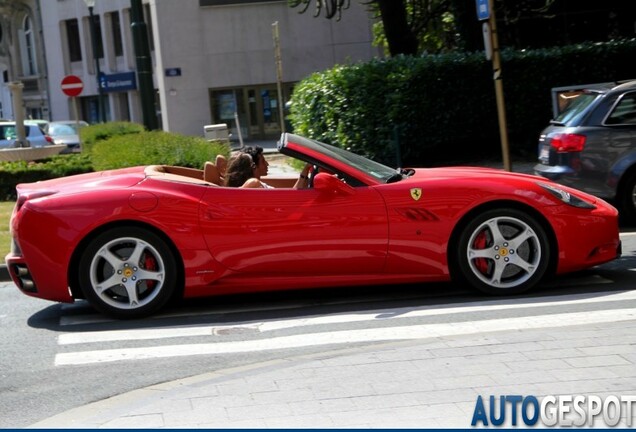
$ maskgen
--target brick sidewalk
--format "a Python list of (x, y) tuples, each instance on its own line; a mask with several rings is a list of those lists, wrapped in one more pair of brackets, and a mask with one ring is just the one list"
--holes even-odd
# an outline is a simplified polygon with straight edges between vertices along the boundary
[(425, 428), (470, 428), (477, 396), (488, 399), (489, 395), (533, 395), (539, 398), (545, 395), (575, 394), (600, 396), (634, 394), (636, 387), (636, 320), (570, 326), (565, 322), (559, 327), (529, 330), (518, 330), (422, 339), (327, 352), (323, 354), (290, 358), (228, 370), (212, 371), (206, 374), (138, 390), (66, 412), (31, 426), (38, 428)]

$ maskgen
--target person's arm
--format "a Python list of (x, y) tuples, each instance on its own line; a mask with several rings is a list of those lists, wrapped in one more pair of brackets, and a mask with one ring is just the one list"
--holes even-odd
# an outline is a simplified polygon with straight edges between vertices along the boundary
[(310, 164), (306, 164), (302, 171), (301, 172), (297, 181), (294, 186), (294, 189), (298, 189), (307, 188), (308, 186), (308, 180), (310, 168)]

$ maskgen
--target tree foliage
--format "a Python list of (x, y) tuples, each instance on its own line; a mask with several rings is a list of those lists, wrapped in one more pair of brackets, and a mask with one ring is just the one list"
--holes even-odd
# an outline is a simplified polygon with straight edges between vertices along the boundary
[[(387, 43), (389, 52), (393, 56), (400, 54), (413, 55), (417, 54), (417, 39), (415, 34), (408, 24), (406, 3), (414, 1), (429, 1), (427, 0), (367, 0), (362, 3), (367, 4), (371, 10), (377, 12), (383, 24), (384, 33)], [(319, 16), (323, 10), (327, 19), (335, 18), (340, 19), (343, 10), (350, 6), (350, 0), (287, 0), (290, 7), (300, 7), (300, 13), (306, 12), (311, 4), (315, 4), (314, 11), (314, 16)]]
[[(636, 13), (636, 1), (606, 0), (600, 4), (597, 0), (494, 0), (500, 46), (521, 49), (545, 48), (592, 41), (600, 42), (625, 38), (632, 38), (636, 35), (633, 24)], [(376, 44), (386, 47), (386, 51), (392, 56), (403, 54), (409, 55), (434, 54), (458, 50), (471, 52), (483, 49), (482, 24), (477, 20), (475, 0), (357, 0), (362, 4), (366, 5), (375, 16), (374, 33)], [(328, 19), (340, 19), (345, 10), (350, 7), (350, 0), (287, 0), (290, 6), (299, 8), (299, 12), (305, 12), (313, 5), (314, 16), (324, 15)]]

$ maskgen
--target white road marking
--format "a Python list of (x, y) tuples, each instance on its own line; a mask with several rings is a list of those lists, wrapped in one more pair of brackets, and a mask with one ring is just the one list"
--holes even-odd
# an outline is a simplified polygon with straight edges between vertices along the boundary
[(636, 290), (602, 295), (583, 295), (574, 298), (570, 295), (521, 299), (509, 299), (480, 302), (462, 303), (452, 307), (426, 306), (418, 308), (408, 307), (396, 309), (376, 310), (362, 313), (329, 315), (296, 319), (261, 321), (230, 325), (213, 326), (191, 326), (176, 328), (163, 328), (65, 333), (58, 336), (58, 343), (62, 345), (131, 340), (142, 340), (207, 336), (213, 336), (229, 329), (264, 332), (326, 324), (340, 324), (369, 321), (445, 315), (475, 312), (497, 311), (530, 308), (584, 304), (636, 299)]
[(55, 360), (55, 366), (88, 364), (173, 357), (235, 353), (339, 344), (404, 340), (464, 335), (486, 332), (520, 330), (595, 324), (600, 323), (636, 320), (636, 308), (624, 309), (593, 311), (536, 316), (453, 323), (433, 324), (328, 332), (297, 335), (246, 341), (174, 345), (150, 347), (113, 349), (63, 353), (57, 354)]

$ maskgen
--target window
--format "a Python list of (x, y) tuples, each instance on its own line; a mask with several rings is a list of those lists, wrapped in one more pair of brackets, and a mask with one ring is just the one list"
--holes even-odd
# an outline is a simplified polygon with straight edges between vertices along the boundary
[(123, 56), (123, 46), (121, 28), (120, 16), (118, 12), (113, 12), (111, 15), (111, 26), (113, 41), (114, 52), (117, 57)]
[(22, 69), (23, 75), (28, 76), (38, 75), (36, 58), (35, 37), (30, 16), (25, 16), (19, 34), (20, 47), (22, 63)]
[(78, 20), (76, 19), (65, 20), (69, 58), (70, 62), (77, 62), (82, 60), (82, 55), (81, 50)]
[(636, 124), (636, 93), (630, 93), (624, 95), (616, 105), (614, 109), (607, 119), (605, 124), (628, 124), (632, 125)]

